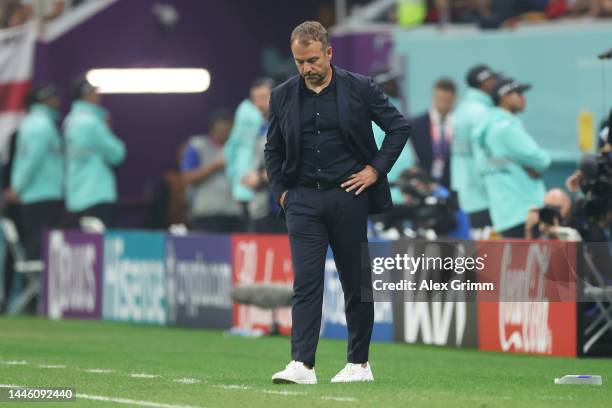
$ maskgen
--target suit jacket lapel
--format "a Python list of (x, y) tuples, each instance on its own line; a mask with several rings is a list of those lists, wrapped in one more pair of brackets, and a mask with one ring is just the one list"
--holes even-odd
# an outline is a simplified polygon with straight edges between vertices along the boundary
[(347, 127), (349, 122), (350, 114), (349, 104), (350, 98), (350, 93), (349, 84), (342, 70), (334, 66), (334, 72), (336, 84), (337, 108), (339, 124), (340, 124), (341, 132), (346, 142), (348, 142), (348, 131)]
[(300, 95), (299, 76), (298, 79), (291, 84), (292, 88), (289, 91), (289, 96), (287, 99), (287, 111), (288, 125), (287, 130), (289, 133), (287, 136), (287, 148), (292, 151), (296, 159), (300, 157), (300, 139), (301, 131), (300, 108)]
[(346, 76), (346, 72), (334, 66), (336, 77), (336, 85), (337, 107), (338, 118), (342, 137), (349, 151), (358, 160), (363, 163), (367, 163), (367, 156), (365, 156), (360, 152), (359, 147), (355, 140), (351, 140), (350, 126), (351, 122), (351, 110), (350, 112), (351, 90), (349, 81)]
[(292, 119), (294, 120), (294, 126), (293, 126), (295, 134), (295, 140), (298, 141), (300, 140), (301, 130), (300, 105), (299, 100), (300, 102), (300, 82), (298, 76), (298, 81), (295, 82), (293, 91), (293, 101), (291, 109), (292, 110), (290, 114)]

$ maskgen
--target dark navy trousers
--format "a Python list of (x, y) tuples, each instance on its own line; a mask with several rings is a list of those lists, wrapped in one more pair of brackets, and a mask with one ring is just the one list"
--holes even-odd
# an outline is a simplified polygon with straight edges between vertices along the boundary
[(371, 290), (371, 279), (367, 246), (362, 244), (367, 243), (368, 190), (357, 196), (352, 192), (348, 193), (339, 187), (326, 190), (319, 190), (309, 187), (297, 186), (288, 191), (284, 203), (292, 256), (294, 275), (294, 293), (292, 301), (292, 337), (291, 341), (292, 359), (314, 366), (316, 350), (320, 333), (323, 297), (325, 264), (328, 245), (331, 246), (344, 293), (345, 309), (348, 332), (348, 342), (347, 361), (355, 364), (367, 362), (374, 318), (374, 303), (361, 301), (362, 290)]

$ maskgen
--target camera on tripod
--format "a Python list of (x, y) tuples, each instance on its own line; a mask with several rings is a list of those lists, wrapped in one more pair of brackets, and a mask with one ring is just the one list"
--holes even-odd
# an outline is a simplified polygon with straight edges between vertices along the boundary
[(395, 183), (391, 183), (391, 187), (399, 187), (405, 199), (405, 204), (395, 205), (392, 210), (378, 217), (384, 226), (384, 230), (395, 228), (403, 235), (407, 223), (415, 236), (428, 237), (427, 231), (433, 231), (438, 236), (444, 235), (455, 229), (457, 225), (456, 212), (458, 208), (456, 193), (450, 193), (446, 190), (440, 188), (430, 174), (422, 169), (415, 167), (404, 171)]
[(606, 213), (612, 206), (612, 151), (610, 148), (610, 129), (612, 129), (612, 110), (611, 110), (607, 123), (603, 125), (600, 134), (601, 138), (602, 148), (597, 155), (584, 155), (581, 160), (579, 167), (583, 177), (581, 178), (580, 187), (585, 196), (585, 215), (588, 217), (598, 217)]
[(612, 145), (611, 141), (612, 125), (612, 109), (608, 118), (602, 126), (600, 132), (600, 148), (598, 154), (588, 154), (583, 156), (579, 164), (580, 176), (580, 188), (585, 197), (577, 202), (576, 217), (583, 238), (588, 241), (596, 229), (609, 228), (612, 206)]
[(560, 225), (562, 222), (562, 218), (561, 211), (560, 207), (547, 205), (538, 210), (538, 218), (539, 222), (552, 226), (555, 225)]

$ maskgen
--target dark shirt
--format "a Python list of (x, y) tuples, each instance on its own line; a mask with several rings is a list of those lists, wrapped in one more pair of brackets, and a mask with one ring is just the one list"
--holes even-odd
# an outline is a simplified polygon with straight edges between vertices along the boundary
[(307, 88), (303, 78), (300, 79), (300, 86), (301, 164), (298, 176), (298, 184), (307, 185), (313, 185), (318, 182), (325, 186), (338, 185), (351, 174), (359, 171), (365, 166), (357, 161), (349, 152), (343, 138), (338, 118), (335, 74), (334, 72), (330, 84), (318, 94)]

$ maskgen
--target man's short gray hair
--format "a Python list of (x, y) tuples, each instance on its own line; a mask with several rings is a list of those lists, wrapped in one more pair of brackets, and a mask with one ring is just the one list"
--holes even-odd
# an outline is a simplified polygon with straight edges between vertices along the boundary
[(327, 31), (323, 25), (316, 21), (305, 21), (293, 29), (291, 36), (291, 43), (297, 41), (301, 44), (306, 44), (312, 41), (320, 41), (322, 44), (322, 50), (326, 50), (329, 45), (329, 36)]

